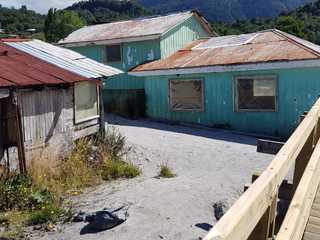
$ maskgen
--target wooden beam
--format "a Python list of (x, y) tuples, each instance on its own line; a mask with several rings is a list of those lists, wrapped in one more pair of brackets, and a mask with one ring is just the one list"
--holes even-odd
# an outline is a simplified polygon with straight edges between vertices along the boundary
[(293, 182), (293, 189), (292, 196), (293, 196), (295, 191), (298, 186), (302, 176), (304, 173), (305, 169), (308, 164), (308, 163), (313, 151), (314, 131), (312, 133), (307, 140), (306, 144), (305, 144), (297, 158), (295, 164)]
[(286, 215), (285, 219), (277, 236), (276, 240), (301, 240), (303, 236), (311, 210), (312, 205), (315, 198), (320, 181), (320, 141), (319, 141), (302, 177), (291, 203), (288, 211)]
[(294, 164), (297, 157), (313, 131), (319, 119), (320, 105), (320, 99), (319, 99), (308, 114), (276, 156), (269, 166), (262, 174), (242, 196), (238, 200), (223, 217), (213, 228), (203, 240), (247, 240), (253, 230), (272, 203), (274, 197), (277, 193), (279, 187), (291, 168)]

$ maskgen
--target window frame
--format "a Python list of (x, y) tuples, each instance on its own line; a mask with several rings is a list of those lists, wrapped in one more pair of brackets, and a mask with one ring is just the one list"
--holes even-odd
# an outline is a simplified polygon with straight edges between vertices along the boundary
[[(123, 55), (122, 57), (123, 51), (123, 47), (121, 43), (117, 43), (113, 44), (109, 44), (104, 46), (104, 62), (107, 63), (121, 63), (123, 59)], [(120, 50), (120, 60), (114, 61), (108, 61), (108, 57), (107, 50), (108, 47), (112, 47), (113, 46), (119, 46)]]
[[(234, 77), (233, 91), (234, 93), (234, 111), (237, 112), (275, 112), (273, 113), (278, 112), (278, 102), (279, 86), (278, 81), (279, 83), (279, 78), (277, 74), (262, 74), (260, 75), (239, 75)], [(244, 79), (248, 79), (259, 80), (259, 79), (263, 80), (266, 78), (271, 79), (275, 81), (275, 94), (274, 99), (275, 97), (275, 108), (273, 109), (240, 109), (238, 103), (239, 98), (238, 89), (238, 80)]]
[[(204, 79), (202, 78), (185, 78), (181, 79), (169, 79), (168, 84), (168, 88), (169, 90), (168, 95), (169, 107), (171, 112), (205, 112), (205, 89), (204, 91), (205, 86)], [(172, 82), (174, 82), (175, 81), (184, 82), (199, 81), (201, 84), (201, 109), (174, 109), (172, 105), (172, 97), (171, 99), (172, 93)]]
[[(96, 81), (85, 81), (81, 82), (78, 82), (74, 84), (73, 90), (73, 94), (74, 102), (73, 100), (74, 106), (73, 105), (74, 118), (74, 125), (78, 125), (89, 122), (93, 120), (100, 119), (100, 105), (99, 88), (99, 83), (98, 85)], [(79, 84), (84, 83), (86, 82), (91, 83), (96, 85), (96, 93), (97, 111), (97, 115), (85, 118), (78, 120), (76, 117), (76, 111), (77, 113), (76, 106), (76, 84)]]

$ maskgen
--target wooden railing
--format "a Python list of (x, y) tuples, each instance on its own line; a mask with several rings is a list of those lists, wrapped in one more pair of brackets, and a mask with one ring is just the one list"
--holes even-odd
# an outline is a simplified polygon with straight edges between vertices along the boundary
[[(217, 223), (203, 240), (264, 240), (268, 239), (287, 240), (300, 240), (303, 235), (320, 180), (320, 143), (318, 142), (320, 134), (320, 126), (319, 122), (320, 110), (320, 98), (302, 121), (296, 130), (281, 149), (269, 166), (260, 176)], [(292, 166), (295, 166), (294, 173), (292, 198), (290, 206), (277, 236), (275, 236), (275, 225), (279, 188)]]

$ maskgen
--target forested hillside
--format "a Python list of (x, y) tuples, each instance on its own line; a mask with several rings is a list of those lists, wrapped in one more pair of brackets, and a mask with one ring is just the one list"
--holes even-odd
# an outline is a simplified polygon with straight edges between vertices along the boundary
[(313, 42), (320, 44), (320, 0), (297, 9), (285, 15), (283, 15), (273, 19), (254, 19), (246, 21), (238, 21), (234, 23), (229, 24), (223, 23), (217, 23), (213, 24), (216, 30), (222, 35), (245, 33), (253, 32), (273, 28), (277, 28), (286, 32), (291, 33), (298, 36)]
[(211, 21), (220, 21), (229, 22), (237, 20), (246, 20), (259, 17), (276, 17), (281, 13), (290, 11), (307, 3), (313, 2), (313, 0), (177, 0), (173, 1), (163, 0), (139, 0), (146, 7), (160, 13), (165, 13), (173, 11), (179, 11), (189, 9), (199, 9), (203, 13), (205, 17)]
[(0, 29), (3, 29), (5, 33), (14, 34), (26, 34), (26, 30), (35, 29), (36, 34), (37, 33), (41, 33), (43, 30), (44, 26), (45, 16), (37, 13), (33, 11), (27, 9), (27, 7), (23, 6), (19, 9), (10, 8), (2, 7), (0, 4)]
[(71, 6), (66, 9), (78, 12), (80, 16), (84, 18), (87, 22), (89, 24), (105, 23), (113, 21), (128, 19), (135, 18), (142, 16), (150, 15), (151, 11), (148, 10), (141, 5), (135, 0), (124, 0), (120, 1), (114, 0), (92, 0), (88, 1), (82, 1)]
[[(195, 1), (189, 0), (166, 1), (162, 0), (152, 0), (153, 4), (151, 7), (157, 9), (159, 4), (162, 4), (168, 8), (163, 10), (164, 12), (170, 9), (175, 10), (179, 10), (190, 9), (197, 6), (205, 13), (209, 11), (213, 14), (215, 19), (231, 19), (239, 17), (240, 19), (255, 16), (259, 16), (249, 20), (245, 20), (235, 21), (228, 23), (221, 21), (212, 20), (215, 30), (222, 35), (231, 34), (247, 33), (272, 28), (277, 28), (304, 38), (316, 43), (320, 44), (320, 0), (273, 18), (262, 18), (263, 15), (273, 15), (283, 10), (287, 10), (311, 0), (229, 0), (225, 1), (217, 0), (206, 1), (200, 0)], [(11, 34), (24, 35), (28, 35), (54, 42), (62, 38), (71, 32), (87, 24), (89, 25), (139, 17), (153, 14), (155, 13), (140, 5), (138, 0), (129, 1), (127, 0), (91, 0), (79, 2), (73, 5), (64, 10), (50, 10), (48, 17), (29, 10), (24, 6), (19, 9), (0, 7), (0, 28), (7, 34), (0, 34), (0, 37), (7, 36)], [(139, 0), (149, 4), (151, 0)], [(26, 31), (32, 29), (36, 31)]]

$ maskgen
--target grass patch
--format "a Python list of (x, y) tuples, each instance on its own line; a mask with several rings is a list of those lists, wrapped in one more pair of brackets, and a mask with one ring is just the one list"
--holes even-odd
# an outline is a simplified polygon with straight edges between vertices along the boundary
[(158, 177), (165, 178), (172, 178), (176, 177), (176, 173), (175, 175), (172, 170), (166, 165), (165, 166), (164, 164), (160, 166), (160, 171)]
[(64, 216), (65, 212), (63, 209), (53, 204), (45, 206), (44, 205), (41, 209), (31, 212), (26, 222), (26, 225), (30, 226), (43, 224), (50, 223), (55, 223)]
[(102, 179), (106, 181), (119, 179), (120, 178), (133, 178), (138, 176), (141, 174), (141, 170), (136, 166), (130, 163), (127, 163), (123, 161), (119, 160), (113, 160), (109, 159), (104, 162), (104, 163), (101, 170), (101, 175)]

